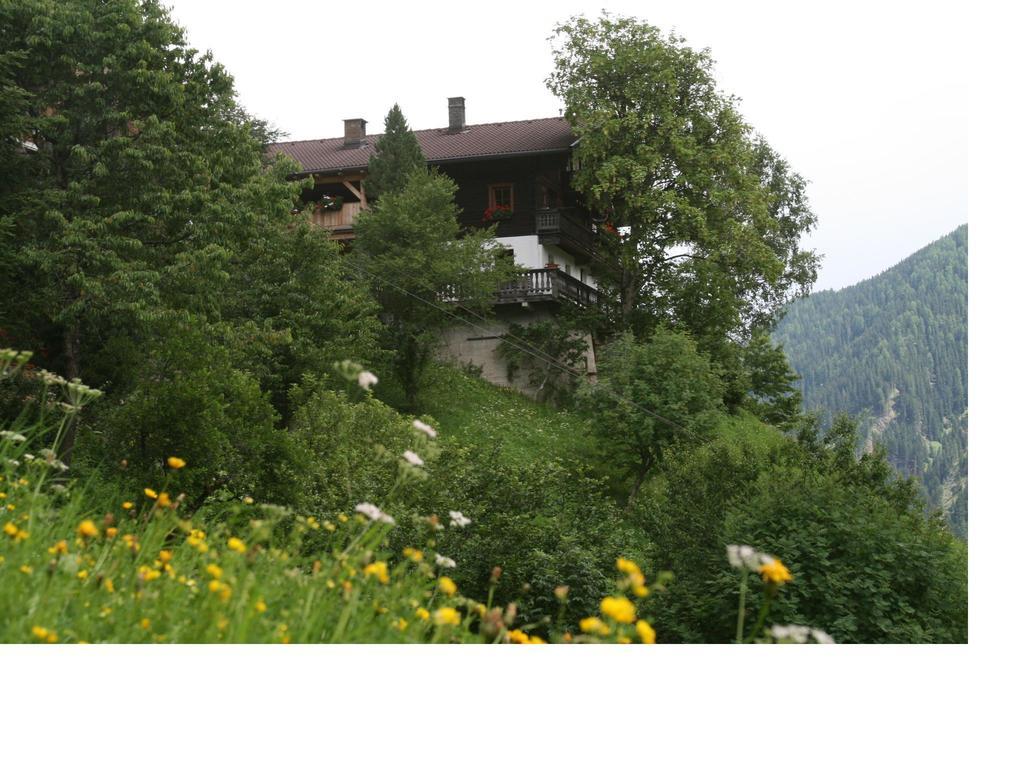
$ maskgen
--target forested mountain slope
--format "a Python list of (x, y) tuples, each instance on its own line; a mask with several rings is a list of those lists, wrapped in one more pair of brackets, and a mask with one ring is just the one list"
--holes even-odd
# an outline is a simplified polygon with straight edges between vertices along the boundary
[(967, 280), (968, 226), (964, 225), (879, 275), (839, 291), (824, 291), (793, 302), (775, 332), (776, 340), (782, 342), (792, 365), (800, 376), (807, 410), (822, 409), (828, 420), (843, 410), (857, 416), (865, 448), (884, 445), (891, 461), (902, 473), (921, 477), (929, 502), (945, 507), (954, 530), (967, 536)]

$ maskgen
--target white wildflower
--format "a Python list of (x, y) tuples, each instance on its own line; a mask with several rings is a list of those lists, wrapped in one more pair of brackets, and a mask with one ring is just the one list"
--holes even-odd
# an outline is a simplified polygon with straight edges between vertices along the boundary
[(416, 467), (423, 466), (424, 462), (416, 453), (410, 450), (406, 450), (403, 454), (403, 458), (411, 465)]
[(811, 630), (809, 627), (801, 625), (772, 625), (770, 632), (776, 641), (803, 644), (807, 642)]
[(771, 557), (759, 552), (747, 545), (727, 545), (727, 556), (731, 567), (738, 569), (756, 570), (762, 564)]
[(375, 522), (381, 522), (389, 524), (394, 524), (394, 518), (388, 514), (384, 513), (374, 504), (367, 502), (363, 502), (355, 505), (355, 511), (360, 514)]
[(831, 635), (819, 629), (812, 628), (810, 631), (811, 635), (817, 644), (834, 644), (835, 642)]
[(370, 388), (378, 383), (378, 377), (371, 372), (366, 370), (358, 372), (357, 382), (360, 387), (368, 391)]
[(453, 527), (454, 526), (462, 528), (470, 524), (472, 520), (459, 511), (450, 511), (449, 516), (451, 519)]
[(440, 567), (447, 568), (456, 568), (456, 563), (453, 559), (443, 556), (439, 554), (435, 554), (435, 560), (436, 564)]
[(3, 438), (15, 443), (21, 443), (26, 441), (28, 439), (22, 434), (7, 430), (0, 430), (0, 438)]
[(412, 426), (417, 430), (426, 434), (429, 438), (433, 439), (437, 437), (437, 433), (434, 428), (416, 418), (412, 423)]

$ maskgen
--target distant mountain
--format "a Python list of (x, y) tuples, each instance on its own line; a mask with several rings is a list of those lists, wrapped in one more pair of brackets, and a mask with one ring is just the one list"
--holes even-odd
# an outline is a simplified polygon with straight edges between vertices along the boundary
[(819, 292), (791, 304), (774, 335), (783, 344), (790, 362), (801, 377), (806, 408), (823, 410), (828, 421), (841, 410), (858, 417), (865, 450), (884, 445), (891, 462), (903, 473), (920, 477), (930, 503), (944, 507), (954, 531), (967, 538), (967, 285), (968, 227), (964, 225), (880, 274), (843, 290)]

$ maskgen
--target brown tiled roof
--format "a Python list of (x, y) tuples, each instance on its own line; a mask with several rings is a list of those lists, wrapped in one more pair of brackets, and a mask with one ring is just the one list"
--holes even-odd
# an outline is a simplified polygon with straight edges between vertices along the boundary
[[(470, 125), (462, 133), (450, 134), (447, 128), (422, 130), (414, 132), (428, 162), (435, 163), (490, 156), (526, 155), (568, 150), (574, 140), (569, 124), (561, 117), (508, 122)], [(356, 147), (345, 148), (343, 137), (278, 143), (271, 145), (269, 149), (272, 154), (280, 152), (296, 160), (306, 173), (315, 173), (366, 168), (379, 134), (367, 136), (366, 144)]]

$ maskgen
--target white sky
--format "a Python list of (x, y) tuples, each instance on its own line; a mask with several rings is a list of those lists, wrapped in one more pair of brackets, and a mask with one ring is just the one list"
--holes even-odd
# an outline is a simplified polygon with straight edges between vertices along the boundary
[(639, 17), (683, 35), (694, 47), (711, 49), (720, 88), (741, 98), (744, 115), (810, 184), (809, 195), (820, 222), (806, 244), (825, 254), (818, 288), (838, 288), (871, 276), (967, 221), (967, 84), (965, 12), (952, 4), (895, 2), (843, 4), (824, 2), (662, 2), (610, 0), (603, 3), (522, 0), (399, 4), (359, 2), (173, 0), (173, 15), (188, 31), (192, 45), (208, 50), (233, 73), (243, 105), (295, 139), (341, 136), (344, 117), (365, 117), (370, 133), (380, 132), (386, 111), (397, 101), (414, 129), (447, 125), (447, 96), (465, 96), (470, 124), (557, 115), (560, 105), (543, 84), (551, 66), (549, 36), (556, 23), (575, 13), (597, 14), (602, 9)]

